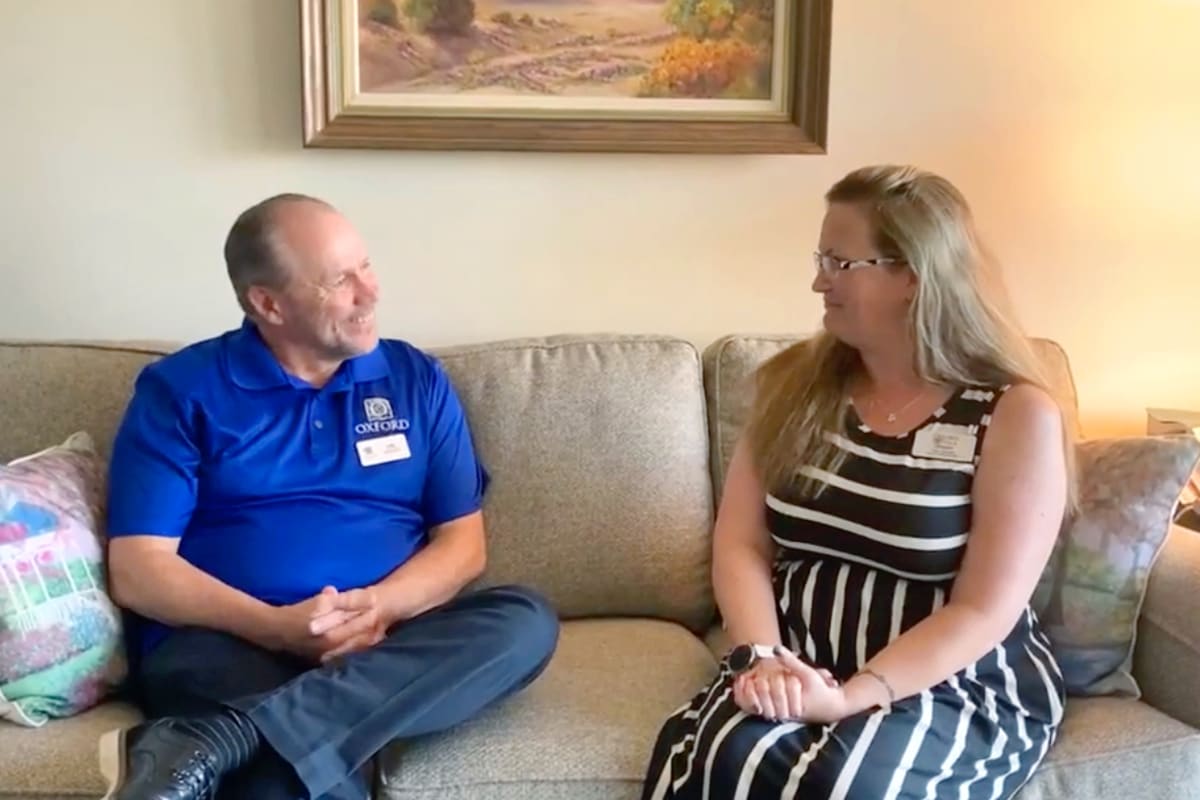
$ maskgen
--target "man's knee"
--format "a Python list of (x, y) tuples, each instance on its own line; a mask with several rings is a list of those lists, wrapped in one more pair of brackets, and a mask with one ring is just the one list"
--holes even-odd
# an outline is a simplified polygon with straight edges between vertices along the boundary
[(559, 620), (556, 612), (548, 600), (535, 590), (520, 586), (504, 586), (486, 590), (481, 593), (486, 599), (488, 607), (499, 613), (498, 634), (500, 645), (530, 658), (534, 664), (544, 665), (556, 649), (559, 633)]
[(223, 703), (275, 689), (301, 673), (305, 668), (278, 654), (271, 653), (232, 635), (208, 629), (184, 628), (173, 632), (144, 658), (135, 677), (138, 698), (145, 711), (152, 716), (184, 715), (208, 713)]

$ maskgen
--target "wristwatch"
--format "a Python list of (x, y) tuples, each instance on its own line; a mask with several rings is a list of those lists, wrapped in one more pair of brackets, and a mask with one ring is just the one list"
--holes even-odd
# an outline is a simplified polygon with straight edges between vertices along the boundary
[(728, 663), (734, 674), (739, 674), (747, 671), (761, 660), (767, 658), (775, 658), (774, 649), (770, 646), (758, 644), (742, 644), (733, 648), (728, 655)]

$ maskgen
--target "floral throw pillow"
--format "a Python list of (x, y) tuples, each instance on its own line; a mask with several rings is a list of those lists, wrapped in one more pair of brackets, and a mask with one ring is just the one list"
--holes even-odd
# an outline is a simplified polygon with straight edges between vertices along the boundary
[(1173, 510), (1200, 456), (1200, 442), (1189, 436), (1102, 438), (1077, 444), (1080, 490), (1080, 509), (1066, 524), (1033, 599), (1062, 671), (1068, 692), (1077, 695), (1141, 695), (1131, 670), (1136, 631), (1150, 572), (1170, 532)]
[(126, 671), (119, 612), (106, 594), (103, 538), (98, 526), (104, 469), (87, 434), (76, 433), (63, 444), (0, 467), (0, 718), (26, 726), (40, 726), (51, 718), (71, 716), (99, 703), (124, 679)]

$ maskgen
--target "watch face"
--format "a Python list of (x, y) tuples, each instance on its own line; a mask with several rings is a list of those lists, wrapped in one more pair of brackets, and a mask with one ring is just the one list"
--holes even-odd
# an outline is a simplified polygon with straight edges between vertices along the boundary
[(753, 646), (743, 644), (736, 647), (730, 652), (729, 659), (730, 668), (735, 672), (741, 672), (746, 670), (753, 664), (754, 658)]

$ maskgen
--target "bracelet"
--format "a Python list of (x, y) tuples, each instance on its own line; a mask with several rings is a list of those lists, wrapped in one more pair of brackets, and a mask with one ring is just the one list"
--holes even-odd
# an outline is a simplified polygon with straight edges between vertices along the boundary
[(880, 674), (868, 668), (859, 669), (859, 674), (872, 677), (878, 681), (886, 690), (889, 698), (889, 705), (895, 704), (895, 694), (889, 682)]

